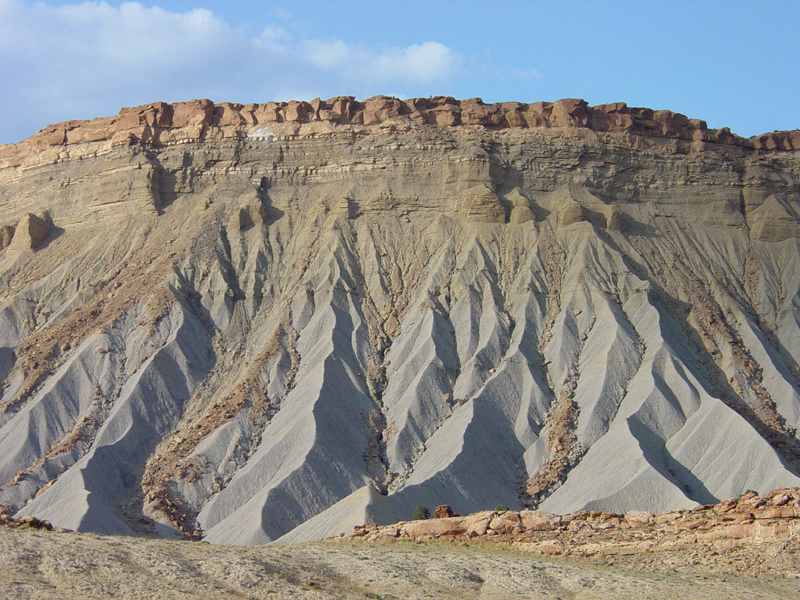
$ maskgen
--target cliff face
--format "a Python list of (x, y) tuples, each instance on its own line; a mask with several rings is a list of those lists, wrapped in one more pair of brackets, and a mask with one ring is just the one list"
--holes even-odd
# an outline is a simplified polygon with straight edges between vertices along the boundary
[[(351, 97), (338, 97), (325, 100), (278, 102), (259, 104), (212, 103), (209, 99), (170, 104), (161, 102), (121, 110), (118, 116), (87, 121), (70, 121), (49, 126), (20, 144), (0, 147), (0, 166), (18, 166), (34, 161), (77, 156), (97, 149), (93, 144), (102, 143), (106, 146), (136, 144), (157, 147), (194, 141), (219, 141), (227, 139), (270, 139), (275, 137), (320, 134), (347, 129), (358, 131), (380, 129), (386, 131), (406, 130), (425, 125), (440, 127), (478, 127), (492, 130), (557, 128), (584, 129), (602, 133), (627, 134), (628, 143), (635, 137), (668, 139), (694, 143), (691, 148), (701, 151), (707, 143), (773, 151), (800, 151), (800, 130), (772, 132), (747, 139), (731, 133), (729, 129), (709, 129), (704, 121), (668, 111), (629, 107), (624, 102), (592, 106), (579, 99), (567, 99), (554, 102), (485, 104), (479, 98), (460, 101), (450, 97), (417, 98), (406, 100), (379, 96), (361, 102)], [(67, 146), (72, 146), (73, 152), (64, 154)]]
[(780, 132), (747, 140), (672, 113), (614, 105), (589, 107), (581, 101), (492, 105), (442, 98), (415, 100), (338, 98), (323, 102), (239, 106), (202, 101), (124, 109), (116, 118), (56, 125), (18, 145), (0, 147), (0, 503), (67, 528), (112, 532), (195, 533), (213, 541), (244, 543), (317, 537), (349, 530), (355, 523), (406, 519), (416, 505), (450, 504), (462, 514), (503, 504), (566, 511), (673, 510), (757, 490), (800, 485), (798, 365), (800, 358), (800, 226), (800, 153), (797, 132)]

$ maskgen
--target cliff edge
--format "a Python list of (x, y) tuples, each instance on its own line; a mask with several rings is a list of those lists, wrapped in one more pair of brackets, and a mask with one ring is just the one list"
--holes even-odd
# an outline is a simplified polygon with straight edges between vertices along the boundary
[(538, 128), (577, 129), (641, 137), (737, 146), (745, 149), (787, 151), (800, 150), (800, 130), (771, 132), (747, 138), (736, 135), (727, 128), (713, 129), (704, 121), (666, 110), (632, 107), (622, 102), (591, 106), (583, 99), (573, 99), (531, 103), (509, 102), (486, 104), (479, 98), (460, 100), (445, 96), (402, 100), (394, 97), (379, 96), (360, 101), (352, 97), (336, 97), (325, 100), (274, 102), (261, 104), (215, 103), (206, 99), (172, 103), (159, 102), (121, 109), (116, 117), (68, 121), (51, 125), (18, 144), (0, 146), (0, 166), (14, 166), (26, 153), (48, 148), (100, 142), (160, 146), (190, 141), (251, 138), (262, 139), (276, 136), (322, 133), (345, 127), (361, 130), (370, 128), (431, 126), (442, 127), (480, 127), (490, 129)]

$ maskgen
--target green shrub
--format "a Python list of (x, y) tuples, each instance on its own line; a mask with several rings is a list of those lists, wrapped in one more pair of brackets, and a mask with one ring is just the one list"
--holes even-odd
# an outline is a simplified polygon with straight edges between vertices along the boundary
[(430, 518), (430, 512), (428, 508), (422, 505), (418, 505), (415, 509), (412, 516), (412, 520), (424, 520)]
[(510, 508), (508, 506), (504, 505), (497, 505), (494, 510), (497, 512), (505, 512), (510, 510)]

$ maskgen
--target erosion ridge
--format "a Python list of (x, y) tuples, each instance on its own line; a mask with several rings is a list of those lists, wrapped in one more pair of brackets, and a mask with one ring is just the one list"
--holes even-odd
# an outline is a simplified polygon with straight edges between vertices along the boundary
[[(800, 485), (800, 153), (784, 144), (771, 149), (730, 142), (681, 117), (624, 108), (590, 108), (580, 101), (500, 107), (432, 98), (413, 110), (395, 98), (248, 107), (200, 102), (135, 108), (116, 118), (63, 125), (21, 144), (4, 147), (0, 168), (0, 500), (16, 518), (33, 517), (76, 531), (199, 537), (214, 542), (243, 544), (320, 539), (367, 521), (392, 523), (444, 497), (461, 514), (503, 505), (559, 512), (687, 509), (738, 494)], [(552, 126), (493, 126), (492, 115), (539, 115)], [(416, 125), (458, 111), (462, 126)], [(599, 132), (600, 114), (615, 115)]]

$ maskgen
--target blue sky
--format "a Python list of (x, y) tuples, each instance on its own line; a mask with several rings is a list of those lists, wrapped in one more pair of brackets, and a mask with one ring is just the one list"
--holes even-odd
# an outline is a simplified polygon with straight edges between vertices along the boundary
[(373, 95), (482, 97), (485, 101), (510, 100), (532, 101), (581, 96), (591, 103), (624, 101), (631, 105), (666, 108), (707, 120), (712, 127), (726, 126), (743, 135), (800, 127), (799, 29), (800, 1), (663, 1), (477, 1), (378, 2), (373, 0), (282, 2), (177, 0), (139, 3), (0, 0), (0, 80), (4, 82), (1, 102), (0, 143), (15, 142), (53, 121), (115, 114), (121, 106), (198, 97), (247, 102), (335, 95)]

